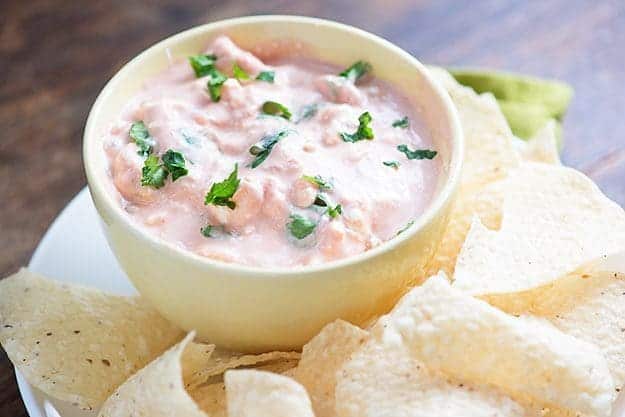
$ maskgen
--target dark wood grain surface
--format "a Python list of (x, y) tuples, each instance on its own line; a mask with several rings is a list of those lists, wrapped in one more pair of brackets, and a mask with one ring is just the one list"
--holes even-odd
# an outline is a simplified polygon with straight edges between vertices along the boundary
[[(147, 46), (169, 35), (194, 25), (233, 16), (273, 13), (310, 15), (333, 19), (360, 27), (389, 39), (425, 62), (446, 65), (491, 67), (562, 79), (575, 86), (576, 96), (566, 120), (564, 162), (590, 175), (611, 198), (625, 206), (625, 1), (605, 1), (557, 0), (541, 1), (365, 0), (340, 2), (335, 0), (193, 1), (159, 0), (143, 1), (0, 0), (0, 276), (7, 275), (26, 263), (42, 235), (56, 214), (85, 184), (81, 155), (81, 135), (89, 108), (105, 82), (127, 61)], [(4, 353), (0, 352), (0, 417), (26, 416), (15, 382), (12, 368)]]

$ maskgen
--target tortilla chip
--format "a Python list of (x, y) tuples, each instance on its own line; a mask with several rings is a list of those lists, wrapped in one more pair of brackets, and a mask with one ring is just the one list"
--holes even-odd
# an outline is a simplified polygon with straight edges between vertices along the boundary
[(227, 417), (226, 400), (225, 386), (223, 382), (213, 383), (214, 384), (200, 386), (189, 392), (190, 395), (196, 403), (199, 408), (211, 417)]
[(519, 417), (526, 416), (523, 407), (504, 395), (491, 388), (481, 387), (450, 380), (442, 374), (428, 370), (426, 366), (408, 353), (403, 345), (384, 346), (371, 339), (353, 356), (337, 374), (336, 399), (336, 417), (343, 417)]
[(215, 350), (206, 366), (196, 371), (190, 381), (191, 388), (207, 381), (211, 378), (223, 374), (226, 370), (242, 367), (263, 364), (275, 363), (279, 361), (297, 361), (300, 357), (300, 352), (286, 352), (276, 351), (259, 354), (246, 354), (228, 351), (219, 350)]
[(490, 230), (475, 220), (464, 243), (455, 268), (454, 279), (456, 287), (475, 295), (499, 294), (525, 291), (545, 285), (573, 271), (585, 263), (601, 256), (625, 249), (625, 213), (622, 208), (604, 196), (592, 181), (576, 170), (560, 166), (535, 163), (524, 163), (503, 182), (505, 193), (501, 229), (496, 231)]
[(533, 398), (542, 404), (549, 404), (599, 416), (608, 416), (614, 396), (614, 385), (605, 359), (597, 347), (559, 331), (547, 321), (531, 317), (514, 317), (503, 312), (450, 286), (442, 274), (430, 279), (404, 296), (388, 316), (383, 317), (371, 331), (374, 336), (385, 343), (405, 345), (410, 353), (433, 369), (439, 370), (456, 379), (495, 386), (515, 399)]
[(99, 417), (121, 417), (136, 416), (165, 417), (179, 416), (192, 417), (207, 417), (188, 393), (185, 388), (184, 374), (192, 374), (195, 367), (204, 365), (209, 359), (212, 350), (209, 345), (204, 345), (191, 343), (195, 334), (191, 332), (179, 343), (135, 374), (117, 389), (113, 395), (107, 399), (99, 413)]
[(608, 265), (608, 261), (615, 260), (625, 264), (625, 253), (618, 253), (609, 258), (603, 258), (585, 265), (576, 271), (546, 286), (530, 291), (502, 296), (489, 296), (484, 298), (490, 303), (512, 314), (532, 314), (544, 317), (565, 333), (594, 344), (601, 349), (606, 359), (616, 386), (622, 390), (625, 384), (625, 271), (625, 265)]
[(288, 377), (268, 372), (252, 370), (230, 370), (225, 373), (224, 378), (226, 389), (228, 417), (314, 417), (310, 400), (304, 388), (294, 380)]
[(336, 373), (353, 352), (360, 348), (368, 336), (368, 333), (360, 328), (342, 320), (338, 320), (325, 326), (317, 336), (304, 346), (301, 361), (293, 373), (293, 377), (305, 387), (310, 395), (316, 417), (332, 417), (335, 413), (335, 404), (334, 393), (336, 382)]
[(493, 96), (488, 94), (478, 95), (472, 89), (459, 85), (449, 73), (440, 68), (430, 67), (430, 71), (435, 77), (448, 91), (458, 111), (465, 138), (465, 159), (459, 193), (448, 225), (438, 249), (426, 269), (426, 277), (437, 273), (442, 270), (451, 275), (454, 270), (457, 256), (468, 232), (473, 217), (488, 218), (495, 217), (492, 221), (498, 225), (497, 208), (501, 200), (495, 195), (483, 196), (484, 187), (506, 176), (509, 171), (518, 165), (519, 157), (514, 147), (513, 136)]
[(520, 159), (529, 162), (539, 162), (548, 164), (561, 165), (558, 149), (558, 143), (556, 133), (556, 124), (555, 120), (551, 120), (542, 128), (528, 141), (518, 141), (518, 149)]
[(96, 409), (125, 380), (183, 337), (183, 333), (164, 319), (141, 298), (110, 295), (97, 290), (51, 280), (22, 269), (14, 275), (0, 281), (0, 342), (16, 367), (32, 385), (55, 398), (75, 404), (85, 409)]

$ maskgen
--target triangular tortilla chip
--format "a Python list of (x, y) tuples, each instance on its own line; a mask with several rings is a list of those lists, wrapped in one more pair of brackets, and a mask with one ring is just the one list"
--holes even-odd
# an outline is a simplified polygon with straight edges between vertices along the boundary
[(225, 373), (224, 378), (226, 390), (228, 417), (314, 417), (310, 400), (304, 388), (292, 378), (264, 371), (250, 370), (230, 370)]
[(517, 417), (525, 417), (525, 409), (509, 398), (493, 389), (454, 381), (441, 374), (428, 370), (426, 366), (408, 353), (404, 345), (384, 346), (372, 339), (351, 357), (337, 375), (336, 400), (336, 417)]
[(86, 409), (95, 409), (125, 380), (183, 337), (183, 333), (164, 319), (141, 298), (110, 295), (97, 290), (51, 280), (22, 269), (16, 274), (0, 281), (0, 342), (14, 364), (31, 384), (54, 398), (72, 403)]
[(516, 143), (520, 158), (525, 161), (530, 162), (537, 162), (556, 165), (560, 164), (557, 139), (556, 134), (556, 124), (555, 120), (551, 120), (533, 136), (530, 140), (526, 141), (520, 140)]
[(454, 279), (456, 287), (474, 295), (504, 294), (525, 291), (544, 286), (596, 258), (625, 249), (625, 213), (623, 209), (603, 195), (592, 181), (576, 170), (560, 166), (535, 163), (524, 163), (502, 182), (505, 192), (501, 229), (493, 231), (483, 226), (479, 221), (475, 221), (464, 243), (455, 268)]
[(531, 317), (513, 317), (450, 286), (446, 278), (442, 274), (431, 278), (405, 295), (389, 315), (382, 317), (372, 331), (373, 336), (386, 343), (406, 346), (412, 355), (430, 367), (460, 380), (495, 386), (515, 399), (532, 398), (543, 404), (548, 404), (605, 417), (609, 416), (614, 394), (614, 386), (605, 358), (596, 346), (563, 333), (546, 321)]
[(191, 343), (195, 334), (192, 332), (181, 342), (170, 349), (158, 358), (139, 371), (118, 388), (112, 396), (107, 399), (99, 413), (99, 417), (118, 417), (139, 416), (162, 417), (182, 416), (189, 417), (209, 417), (199, 407), (185, 389), (184, 375), (192, 375), (195, 370), (206, 362), (212, 352), (212, 345), (204, 345)]
[(360, 328), (342, 320), (338, 320), (325, 326), (317, 336), (304, 346), (301, 361), (293, 373), (293, 377), (305, 387), (310, 395), (316, 417), (330, 417), (334, 416), (335, 403), (334, 394), (336, 382), (336, 373), (353, 352), (359, 349), (368, 337), (368, 333)]

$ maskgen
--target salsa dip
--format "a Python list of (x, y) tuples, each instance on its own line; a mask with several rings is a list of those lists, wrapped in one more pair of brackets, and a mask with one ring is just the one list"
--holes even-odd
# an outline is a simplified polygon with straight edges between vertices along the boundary
[(441, 168), (440, 158), (412, 102), (391, 85), (372, 76), (374, 69), (364, 59), (345, 69), (298, 54), (298, 46), (286, 41), (257, 47), (252, 53), (239, 48), (227, 35), (214, 38), (204, 53), (173, 63), (157, 76), (146, 80), (142, 89), (120, 110), (120, 114), (103, 136), (112, 192), (136, 224), (162, 239), (203, 256), (220, 261), (254, 266), (283, 267), (318, 264), (361, 253), (397, 236), (414, 222), (432, 202)]

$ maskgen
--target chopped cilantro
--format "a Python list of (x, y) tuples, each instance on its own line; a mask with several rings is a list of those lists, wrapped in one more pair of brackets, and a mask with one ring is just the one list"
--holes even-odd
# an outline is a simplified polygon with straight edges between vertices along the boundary
[(154, 141), (150, 135), (148, 130), (146, 126), (143, 121), (136, 121), (138, 122), (133, 122), (130, 128), (129, 133), (130, 138), (133, 140), (139, 149), (137, 153), (142, 156), (146, 157), (151, 154), (154, 146)]
[(437, 155), (437, 151), (425, 149), (410, 150), (406, 144), (397, 145), (397, 149), (401, 152), (405, 154), (407, 158), (411, 160), (416, 159), (420, 160), (423, 159), (433, 159)]
[(256, 80), (265, 81), (265, 82), (274, 83), (275, 76), (275, 72), (273, 71), (262, 71), (257, 75)]
[(218, 206), (226, 206), (233, 210), (236, 206), (236, 203), (231, 198), (237, 190), (241, 181), (238, 177), (238, 164), (235, 164), (234, 169), (229, 177), (220, 182), (213, 183), (209, 191), (205, 197), (205, 205), (212, 204)]
[(368, 63), (364, 61), (357, 61), (349, 67), (340, 73), (339, 72), (339, 76), (343, 77), (354, 83), (372, 69), (372, 66)]
[(172, 177), (172, 181), (176, 181), (179, 178), (188, 174), (188, 171), (185, 165), (185, 159), (183, 155), (179, 152), (169, 149), (163, 154), (162, 159), (166, 169), (171, 173)]
[(401, 229), (395, 234), (398, 235), (399, 235), (407, 230), (413, 225), (415, 221), (413, 220), (411, 220)]
[(240, 81), (243, 80), (249, 80), (250, 78), (247, 72), (239, 66), (237, 62), (234, 62), (232, 67), (233, 77)]
[(286, 224), (288, 229), (293, 236), (298, 239), (302, 239), (308, 236), (313, 232), (316, 227), (316, 223), (312, 220), (297, 214), (292, 214), (290, 217), (290, 222)]
[(223, 85), (227, 79), (227, 77), (213, 66), (209, 70), (206, 75), (208, 75), (207, 88), (210, 94), (211, 98), (213, 102), (218, 102), (221, 97), (221, 89)]
[(295, 123), (299, 123), (302, 121), (310, 119), (315, 116), (318, 110), (318, 105), (315, 103), (307, 105), (306, 105), (301, 108), (299, 112), (299, 114), (296, 120), (295, 119)]
[(215, 55), (209, 54), (202, 54), (202, 55), (189, 56), (189, 62), (195, 73), (197, 78), (199, 78), (209, 74), (209, 73), (213, 68), (217, 58)]
[(375, 137), (372, 129), (370, 125), (372, 118), (369, 112), (363, 112), (359, 117), (359, 124), (358, 128), (356, 132), (352, 134), (341, 132), (340, 135), (343, 141), (353, 143), (364, 139), (371, 140)]
[(274, 101), (265, 101), (262, 106), (261, 109), (264, 114), (272, 115), (281, 117), (289, 121), (292, 115), (286, 106)]
[(393, 160), (391, 161), (383, 161), (383, 164), (386, 166), (391, 167), (397, 169), (399, 168), (400, 164), (398, 161)]
[(271, 152), (273, 147), (282, 139), (292, 132), (288, 130), (283, 130), (276, 133), (264, 136), (260, 141), (250, 147), (249, 152), (251, 155), (255, 156), (254, 160), (251, 162), (250, 167), (255, 168), (259, 166), (269, 155)]
[(302, 178), (306, 181), (319, 187), (319, 189), (324, 190), (330, 190), (334, 187), (331, 181), (325, 179), (319, 175), (311, 176), (307, 175), (303, 175)]
[(404, 129), (409, 127), (409, 120), (407, 116), (406, 116), (401, 119), (396, 120), (392, 123), (392, 127), (401, 128), (403, 128)]
[(160, 163), (158, 157), (154, 155), (151, 155), (146, 158), (142, 171), (141, 186), (150, 186), (157, 189), (163, 187), (166, 179), (169, 173), (163, 164)]
[(329, 216), (329, 217), (333, 219), (342, 214), (342, 206), (339, 204), (338, 204), (334, 207), (329, 206), (327, 212)]
[(213, 228), (213, 226), (209, 224), (201, 228), (200, 231), (203, 236), (209, 238), (209, 237), (213, 237), (211, 233)]

